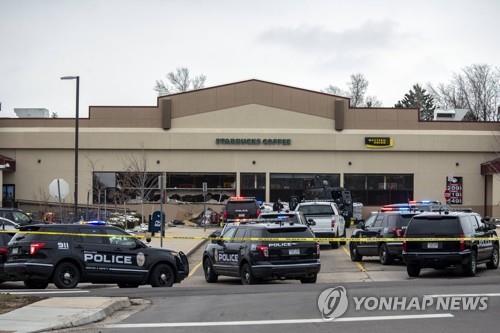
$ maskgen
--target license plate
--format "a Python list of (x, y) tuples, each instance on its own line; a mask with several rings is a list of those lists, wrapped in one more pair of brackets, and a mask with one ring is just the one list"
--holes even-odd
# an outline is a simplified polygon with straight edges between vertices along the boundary
[(12, 248), (12, 254), (18, 254), (19, 252), (19, 248)]
[(427, 248), (430, 249), (438, 249), (439, 247), (439, 243), (435, 242), (428, 242), (427, 244)]
[(289, 255), (300, 255), (300, 249), (289, 249)]
[(245, 217), (245, 214), (238, 214), (238, 217)]

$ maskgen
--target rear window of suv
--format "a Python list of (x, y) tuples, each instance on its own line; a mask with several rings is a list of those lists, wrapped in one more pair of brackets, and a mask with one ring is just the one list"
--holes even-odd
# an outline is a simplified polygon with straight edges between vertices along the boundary
[(302, 205), (304, 206), (300, 206), (298, 210), (304, 214), (305, 215), (333, 215), (335, 214), (331, 206), (329, 205)]
[[(15, 234), (11, 241), (15, 242), (16, 241), (24, 241), (28, 242), (33, 241), (55, 241), (60, 239), (63, 236), (61, 235), (44, 234), (42, 233), (68, 233), (68, 231), (62, 228), (52, 228), (34, 227), (30, 227), (26, 229), (23, 229)], [(32, 234), (28, 232), (38, 232), (43, 234), (39, 234), (34, 233)]]
[(296, 228), (298, 227), (290, 228), (276, 228), (268, 229), (252, 230), (251, 236), (257, 238), (303, 238), (301, 237), (310, 238), (314, 238), (313, 234), (308, 227), (304, 226), (303, 228)]
[(226, 210), (229, 212), (237, 212), (238, 210), (249, 211), (256, 211), (257, 207), (255, 201), (239, 201), (231, 202), (232, 201), (228, 202), (226, 206)]
[(440, 217), (414, 217), (409, 224), (406, 233), (408, 235), (458, 235), (462, 233), (462, 231), (459, 219), (456, 217)]

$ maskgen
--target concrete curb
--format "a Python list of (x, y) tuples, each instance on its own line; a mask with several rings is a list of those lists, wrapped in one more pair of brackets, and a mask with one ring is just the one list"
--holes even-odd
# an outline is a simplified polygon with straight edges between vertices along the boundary
[(56, 325), (32, 332), (43, 332), (48, 330), (52, 330), (70, 328), (74, 327), (81, 326), (103, 320), (115, 312), (126, 307), (129, 307), (131, 304), (128, 297), (115, 297), (117, 298), (112, 298), (111, 302), (104, 307), (100, 309), (94, 313), (88, 316), (74, 320), (70, 319), (62, 322), (58, 325)]
[(0, 329), (2, 330), (22, 333), (26, 332), (43, 332), (71, 328), (88, 324), (102, 320), (109, 316), (115, 312), (131, 305), (128, 297), (93, 297), (71, 298), (60, 298), (56, 297), (46, 299), (9, 312), (0, 316)]

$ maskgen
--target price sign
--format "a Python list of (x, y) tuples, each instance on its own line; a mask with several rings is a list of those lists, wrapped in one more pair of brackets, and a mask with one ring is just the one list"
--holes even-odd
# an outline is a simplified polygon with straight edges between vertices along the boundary
[(447, 204), (455, 204), (459, 205), (463, 204), (463, 177), (448, 176), (446, 180), (446, 191), (449, 192), (449, 196), (450, 197), (446, 198)]

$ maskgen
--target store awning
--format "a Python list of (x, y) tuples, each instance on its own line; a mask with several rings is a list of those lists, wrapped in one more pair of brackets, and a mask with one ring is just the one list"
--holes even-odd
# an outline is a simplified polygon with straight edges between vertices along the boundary
[(16, 163), (15, 159), (13, 159), (3, 155), (0, 155), (0, 170), (3, 171), (9, 172), (13, 172), (15, 171)]
[(495, 159), (481, 164), (481, 175), (488, 175), (499, 174), (500, 172), (500, 157)]

